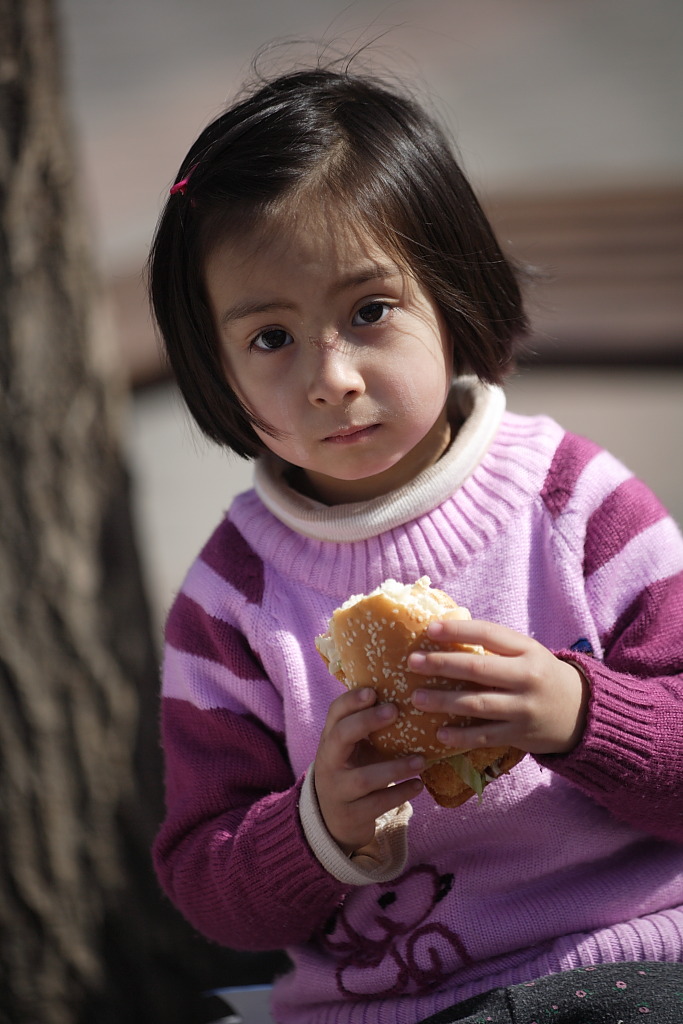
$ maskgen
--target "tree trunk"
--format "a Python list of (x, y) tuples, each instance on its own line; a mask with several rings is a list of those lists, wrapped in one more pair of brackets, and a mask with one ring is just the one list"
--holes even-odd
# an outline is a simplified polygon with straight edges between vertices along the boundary
[(0, 635), (0, 1020), (5, 1024), (185, 1024), (198, 1019), (202, 987), (231, 983), (229, 955), (197, 938), (160, 895), (149, 864), (149, 846), (161, 815), (161, 766), (157, 732), (157, 658), (136, 555), (118, 433), (123, 394), (109, 358), (108, 333), (83, 231), (73, 153), (64, 113), (52, 0), (0, 0)]

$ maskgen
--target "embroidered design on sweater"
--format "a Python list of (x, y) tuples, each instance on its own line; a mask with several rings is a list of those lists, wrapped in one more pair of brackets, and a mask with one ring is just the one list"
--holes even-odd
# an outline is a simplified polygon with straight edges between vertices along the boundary
[(584, 637), (577, 639), (570, 647), (570, 650), (578, 653), (582, 653), (590, 656), (594, 656), (594, 651), (592, 645), (588, 639)]
[(408, 993), (423, 994), (437, 989), (452, 975), (455, 968), (472, 962), (460, 936), (442, 922), (430, 920), (436, 907), (451, 891), (454, 879), (453, 874), (441, 874), (431, 865), (417, 865), (392, 882), (381, 884), (374, 914), (369, 914), (364, 904), (357, 924), (354, 918), (354, 900), (341, 906), (328, 923), (321, 942), (337, 957), (336, 980), (338, 991), (345, 997), (400, 995)]

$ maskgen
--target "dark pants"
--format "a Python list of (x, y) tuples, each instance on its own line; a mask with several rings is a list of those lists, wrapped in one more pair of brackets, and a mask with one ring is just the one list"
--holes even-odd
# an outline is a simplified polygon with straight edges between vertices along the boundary
[(419, 1024), (637, 1024), (683, 1024), (683, 964), (652, 962), (607, 964), (591, 968), (579, 968), (541, 978), (534, 981), (489, 991), (429, 1017)]

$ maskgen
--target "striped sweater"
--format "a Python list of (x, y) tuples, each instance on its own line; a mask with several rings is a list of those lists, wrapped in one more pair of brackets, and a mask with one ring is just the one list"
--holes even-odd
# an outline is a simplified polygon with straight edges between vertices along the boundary
[[(275, 985), (275, 1018), (285, 1024), (409, 1023), (479, 992), (577, 966), (625, 960), (683, 961), (683, 541), (673, 521), (649, 491), (609, 454), (544, 417), (528, 418), (505, 412), (502, 392), (463, 381), (452, 396), (467, 418), (447, 454), (408, 487), (363, 505), (326, 508), (287, 489), (283, 466), (273, 459), (258, 463), (255, 490), (239, 495), (190, 570), (168, 616), (162, 718), (168, 809), (153, 852), (159, 877), (170, 898), (197, 929), (227, 947), (250, 950), (287, 947), (295, 968)], [(590, 684), (588, 722), (581, 743), (567, 756), (526, 757), (509, 775), (457, 810), (440, 809), (426, 793), (380, 823), (380, 862), (355, 864), (338, 852), (318, 815), (309, 775), (327, 708), (340, 691), (313, 645), (338, 603), (391, 577), (410, 582), (423, 575), (481, 617), (524, 632), (580, 666)]]

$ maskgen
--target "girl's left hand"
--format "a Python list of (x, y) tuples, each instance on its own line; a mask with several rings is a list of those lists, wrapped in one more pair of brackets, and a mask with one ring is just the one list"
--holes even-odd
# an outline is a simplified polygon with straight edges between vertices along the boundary
[(411, 655), (408, 664), (412, 671), (429, 676), (443, 676), (459, 682), (453, 689), (416, 690), (412, 697), (415, 707), (422, 711), (469, 717), (474, 720), (470, 726), (444, 726), (438, 733), (439, 742), (457, 749), (510, 745), (535, 754), (566, 753), (577, 745), (585, 727), (588, 683), (576, 667), (560, 660), (538, 642), (507, 627), (484, 621), (446, 618), (429, 626), (427, 636), (439, 644), (451, 642), (482, 645), (488, 653), (484, 655), (466, 652), (438, 651), (418, 652)]

